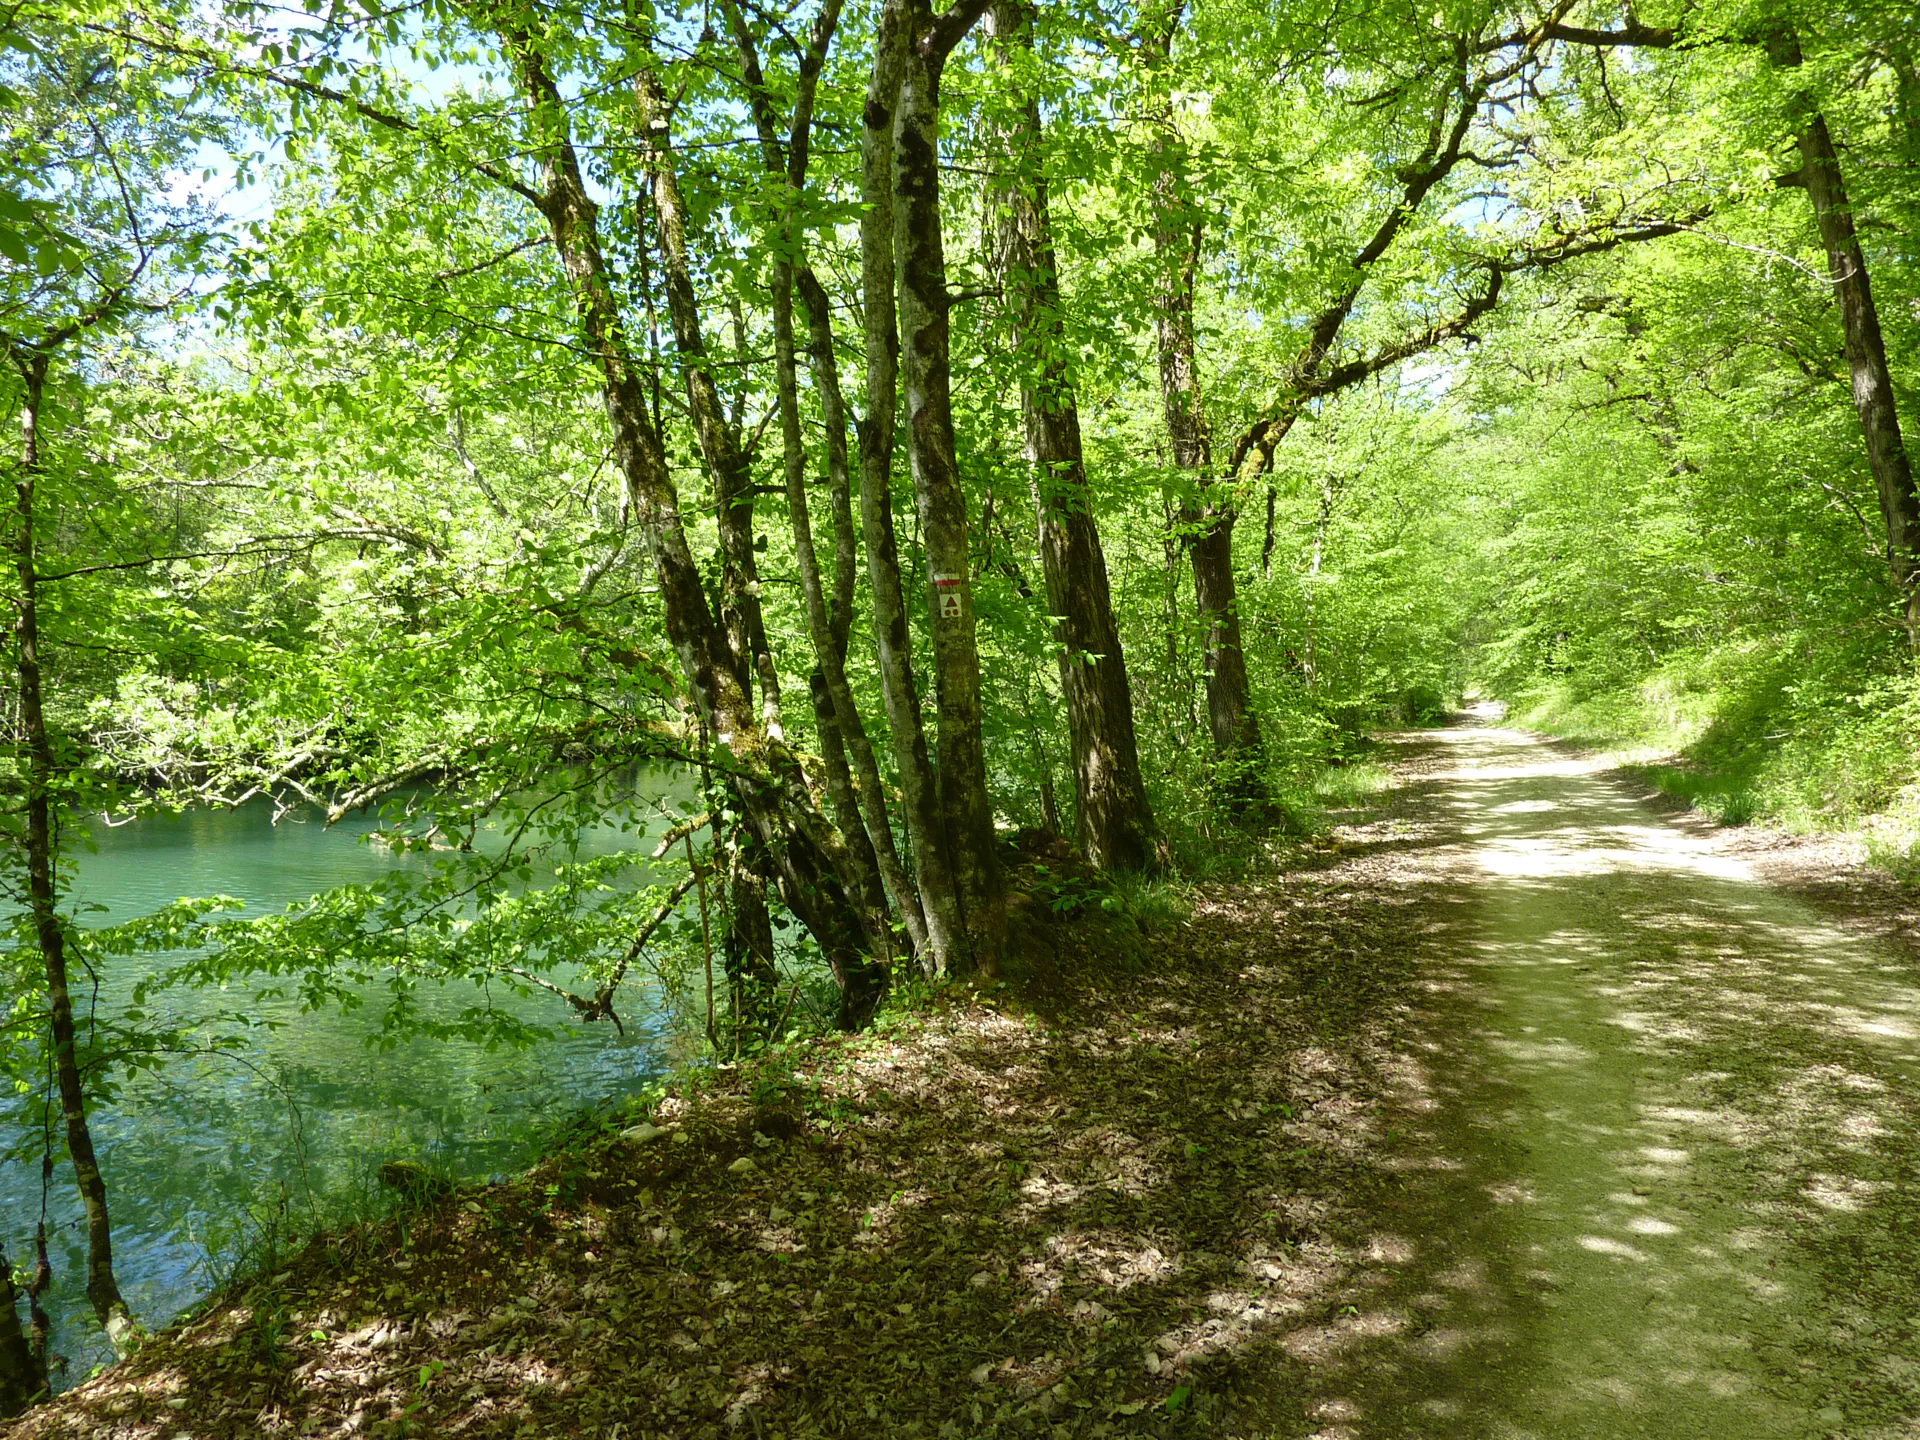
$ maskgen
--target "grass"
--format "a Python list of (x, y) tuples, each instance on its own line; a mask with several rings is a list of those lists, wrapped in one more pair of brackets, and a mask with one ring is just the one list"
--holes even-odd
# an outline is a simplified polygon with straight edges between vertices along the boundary
[(1906, 864), (1920, 876), (1920, 860), (1914, 860), (1920, 757), (1920, 680), (1905, 660), (1881, 649), (1821, 647), (1803, 637), (1788, 636), (1776, 641), (1729, 644), (1713, 650), (1683, 652), (1635, 681), (1580, 686), (1563, 677), (1537, 682), (1508, 698), (1516, 722), (1564, 738), (1613, 750), (1649, 784), (1727, 826), (1762, 822), (1801, 833), (1864, 828), (1880, 834), (1875, 843), (1890, 869)]
[(1329, 808), (1344, 808), (1357, 805), (1387, 789), (1391, 783), (1391, 776), (1385, 768), (1375, 763), (1363, 760), (1351, 764), (1329, 767), (1314, 780), (1312, 793), (1319, 802)]

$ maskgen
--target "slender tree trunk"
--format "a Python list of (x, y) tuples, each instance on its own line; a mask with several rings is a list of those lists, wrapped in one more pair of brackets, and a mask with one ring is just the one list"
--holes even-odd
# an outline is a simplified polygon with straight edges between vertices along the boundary
[(18, 1300), (9, 1263), (4, 1252), (0, 1250), (0, 1421), (22, 1413), (36, 1396), (47, 1388), (45, 1377), (34, 1363), (32, 1351), (19, 1319)]
[[(1902, 602), (1902, 617), (1911, 644), (1920, 649), (1920, 495), (1916, 491), (1910, 455), (1904, 445), (1881, 325), (1835, 146), (1823, 113), (1803, 101), (1797, 140), (1802, 164), (1796, 180), (1807, 190), (1827, 258), (1842, 326), (1852, 393), (1882, 511), (1890, 576)], [(1768, 37), (1768, 57), (1780, 68), (1798, 68), (1802, 58), (1796, 34), (1785, 26)]]
[(1309, 691), (1315, 689), (1318, 683), (1316, 617), (1319, 576), (1322, 572), (1325, 545), (1329, 529), (1335, 494), (1329, 484), (1323, 484), (1311, 551), (1304, 600), (1305, 619), (1304, 630), (1303, 678)]
[(1194, 703), (1195, 687), (1182, 643), (1183, 632), (1181, 594), (1186, 558), (1180, 523), (1180, 507), (1173, 497), (1163, 495), (1161, 543), (1162, 554), (1161, 603), (1164, 658), (1170, 689), (1177, 687), (1179, 700), (1175, 709), (1189, 731), (1198, 731), (1199, 719)]
[[(1252, 706), (1242, 644), (1233, 550), (1237, 505), (1213, 474), (1212, 440), (1199, 385), (1195, 320), (1195, 284), (1204, 226), (1183, 192), (1181, 146), (1170, 102), (1162, 99), (1157, 105), (1155, 154), (1158, 164), (1152, 187), (1154, 238), (1158, 272), (1157, 339), (1163, 410), (1175, 464), (1193, 477), (1195, 496), (1182, 502), (1178, 519), (1193, 577), (1196, 607), (1202, 626), (1202, 661), (1208, 725), (1223, 790), (1236, 807), (1255, 801), (1265, 788), (1261, 769), (1262, 739)], [(1182, 4), (1173, 2), (1149, 17), (1142, 33), (1142, 55), (1155, 67), (1167, 67)]]
[(907, 20), (898, 1), (882, 6), (875, 44), (875, 64), (863, 113), (861, 251), (867, 370), (867, 414), (860, 428), (860, 516), (871, 590), (877, 661), (928, 937), (924, 963), (930, 975), (962, 973), (970, 966), (970, 951), (945, 817), (921, 722), (894, 521), (891, 492), (900, 356), (896, 293), (893, 130), (908, 42)]
[[(826, 793), (833, 810), (833, 820), (858, 860), (857, 873), (863, 884), (862, 902), (881, 920), (890, 925), (893, 914), (902, 913), (889, 907), (889, 877), (871, 840), (859, 790), (848, 760), (849, 748), (839, 723), (838, 708), (823, 668), (817, 665), (807, 677), (819, 738)], [(894, 855), (891, 879), (906, 880)], [(910, 926), (906, 950), (910, 957), (917, 957)], [(908, 887), (907, 899), (916, 901), (912, 914), (918, 919), (917, 899)], [(890, 947), (886, 956), (890, 960), (895, 952)]]
[(1262, 741), (1252, 705), (1242, 643), (1233, 549), (1236, 505), (1212, 475), (1211, 439), (1199, 387), (1194, 312), (1195, 278), (1203, 231), (1180, 196), (1171, 137), (1162, 146), (1160, 171), (1154, 183), (1155, 237), (1160, 289), (1156, 326), (1164, 414), (1176, 465), (1192, 474), (1198, 497), (1183, 504), (1179, 520), (1194, 581), (1196, 608), (1203, 627), (1203, 671), (1208, 726), (1226, 793), (1238, 803), (1253, 801), (1263, 787), (1259, 769)]
[[(48, 1252), (46, 1223), (43, 1217), (36, 1225), (34, 1240), (34, 1268), (26, 1291), (29, 1317), (28, 1344), (33, 1373), (45, 1382), (48, 1372), (53, 1320), (44, 1307), (44, 1298), (52, 1285), (53, 1275)], [(51, 1154), (43, 1154), (42, 1163), (43, 1196), (51, 1178)]]
[[(910, 938), (917, 941), (918, 908), (893, 849), (891, 831), (883, 828), (885, 861), (862, 816), (848, 759), (847, 737), (851, 728), (865, 741), (864, 728), (845, 678), (846, 634), (834, 635), (815, 548), (807, 492), (807, 454), (800, 426), (797, 371), (793, 325), (793, 271), (790, 262), (777, 258), (772, 265), (771, 301), (775, 344), (777, 401), (781, 425), (785, 484), (805, 611), (817, 662), (810, 684), (829, 795), (835, 807), (835, 819), (857, 860), (866, 903), (886, 915), (890, 891), (906, 921)], [(839, 678), (838, 693), (830, 674)]]
[[(867, 880), (867, 904), (884, 911), (888, 902), (901, 918), (912, 954), (922, 956), (927, 946), (926, 920), (895, 845), (876, 757), (845, 671), (858, 555), (851, 514), (846, 421), (827, 298), (804, 261), (804, 245), (793, 218), (806, 177), (815, 91), (840, 14), (839, 0), (826, 0), (815, 21), (797, 78), (790, 133), (783, 147), (752, 34), (738, 5), (727, 0), (723, 7), (735, 37), (765, 165), (782, 194), (773, 227), (770, 291), (784, 476), (804, 604), (818, 667), (810, 681), (828, 788), (837, 821)], [(807, 453), (801, 426), (793, 304), (796, 287), (809, 312), (811, 360), (825, 428), (829, 509), (834, 539), (833, 587), (830, 597), (821, 574), (807, 491)]]
[(669, 109), (656, 69), (643, 64), (635, 78), (635, 94), (648, 158), (655, 235), (658, 241), (669, 316), (696, 437), (711, 480), (723, 558), (721, 616), (731, 652), (760, 682), (762, 724), (775, 739), (781, 737), (778, 673), (765, 632), (754, 544), (750, 464), (714, 379), (693, 283), (686, 233), (686, 213), (673, 163)]
[[(765, 631), (755, 553), (750, 463), (714, 379), (692, 278), (684, 207), (673, 163), (669, 109), (655, 69), (644, 66), (635, 77), (635, 93), (649, 159), (654, 233), (658, 240), (670, 322), (698, 444), (711, 479), (722, 553), (721, 622), (734, 660), (748, 663), (761, 691), (761, 725), (774, 741), (782, 738), (778, 673)], [(723, 951), (735, 1054), (746, 1037), (759, 1037), (770, 1021), (778, 980), (766, 890), (743, 852), (754, 848), (751, 836), (739, 836), (728, 877), (729, 926)], [(745, 663), (735, 675), (743, 691), (750, 691)], [(848, 877), (857, 896), (865, 889), (856, 872)], [(884, 917), (878, 925), (868, 921), (867, 930), (885, 934)]]
[(1276, 525), (1277, 487), (1270, 476), (1265, 489), (1265, 520), (1261, 556), (1261, 571), (1263, 578), (1271, 579), (1273, 557), (1277, 541)]
[(53, 801), (55, 758), (44, 715), (38, 632), (35, 514), (35, 489), (41, 466), (39, 428), (48, 364), (46, 355), (34, 353), (18, 361), (25, 387), (22, 409), (22, 461), (16, 486), (13, 549), (19, 590), (16, 635), (18, 651), (18, 701), (26, 752), (25, 841), (28, 907), (45, 970), (55, 1075), (70, 1158), (83, 1205), (88, 1241), (87, 1296), (117, 1352), (125, 1353), (135, 1338), (135, 1325), (115, 1279), (112, 1261), (112, 1236), (105, 1183), (99, 1167), (88, 1117), (66, 961), (64, 923), (57, 911)]
[(881, 943), (845, 887), (846, 852), (811, 802), (800, 767), (779, 737), (763, 727), (742, 679), (745, 665), (711, 614), (683, 524), (661, 437), (646, 411), (644, 374), (633, 358), (599, 245), (596, 205), (587, 190), (568, 131), (566, 107), (531, 36), (508, 26), (501, 36), (543, 136), (536, 152), (542, 179), (538, 202), (568, 277), (583, 345), (599, 367), (614, 452), (652, 556), (667, 629), (696, 711), (729, 755), (728, 780), (784, 902), (820, 944), (840, 989), (840, 1023), (851, 1028), (866, 1022), (886, 990), (886, 970), (869, 957)]
[[(1139, 764), (1131, 692), (1085, 467), (1075, 391), (1069, 368), (1046, 177), (1040, 152), (1042, 133), (1037, 95), (1027, 94), (1005, 139), (1007, 171), (993, 182), (994, 207), (1001, 216), (997, 264), (1022, 369), (1022, 412), (1043, 574), (1056, 633), (1074, 764), (1078, 839), (1089, 858), (1102, 869), (1143, 870), (1156, 862), (1152, 818)], [(989, 15), (1003, 68), (1014, 70), (1018, 51), (1031, 51), (1031, 10), (1020, 0), (995, 0)]]
[[(795, 278), (809, 314), (810, 354), (826, 437), (829, 511), (834, 535), (834, 587), (822, 610), (826, 634), (815, 644), (821, 660), (820, 676), (857, 785), (856, 800), (885, 888), (905, 926), (913, 953), (927, 963), (930, 942), (929, 921), (895, 846), (878, 760), (846, 672), (858, 558), (851, 504), (851, 483), (845, 413), (827, 296), (810, 270), (801, 266)], [(820, 581), (815, 561), (808, 599), (810, 624)], [(796, 532), (806, 517), (804, 504), (796, 510)], [(802, 554), (811, 554), (811, 528)]]
[(898, 0), (906, 6), (910, 30), (893, 119), (893, 188), (897, 294), (909, 459), (929, 576), (928, 601), (938, 726), (935, 745), (939, 794), (972, 962), (985, 973), (995, 973), (1006, 929), (1005, 898), (986, 779), (981, 678), (971, 583), (970, 536), (958, 464), (951, 406), (949, 300), (940, 210), (939, 84), (946, 57), (965, 30), (935, 20), (926, 0)]

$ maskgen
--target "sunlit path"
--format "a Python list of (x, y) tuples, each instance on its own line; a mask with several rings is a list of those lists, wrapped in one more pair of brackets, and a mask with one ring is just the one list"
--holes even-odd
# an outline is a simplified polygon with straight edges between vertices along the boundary
[(1424, 842), (1381, 855), (1403, 884), (1468, 902), (1424, 943), (1431, 1008), (1405, 1095), (1419, 1133), (1397, 1222), (1404, 1261), (1381, 1272), (1380, 1314), (1393, 1316), (1395, 1340), (1322, 1400), (1323, 1436), (1664, 1437), (1911, 1436), (1920, 1423), (1911, 1209), (1913, 1069), (1920, 1056), (1920, 995), (1906, 967), (1773, 891), (1704, 835), (1661, 822), (1603, 769), (1512, 730), (1463, 727), (1407, 741), (1437, 749), (1419, 776), (1434, 809)]

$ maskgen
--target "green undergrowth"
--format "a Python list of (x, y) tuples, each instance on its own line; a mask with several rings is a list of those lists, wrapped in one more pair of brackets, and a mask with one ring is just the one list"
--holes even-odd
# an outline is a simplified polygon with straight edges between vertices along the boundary
[(1760, 822), (1798, 833), (1862, 828), (1879, 863), (1920, 873), (1915, 823), (1920, 817), (1920, 681), (1905, 659), (1886, 660), (1884, 647), (1817, 645), (1802, 636), (1680, 653), (1638, 678), (1583, 686), (1563, 677), (1542, 681), (1508, 697), (1514, 722), (1563, 738), (1615, 751), (1649, 785), (1727, 826)]
[[(1153, 897), (1157, 885), (1170, 894), (1196, 882), (1230, 882), (1294, 865), (1302, 848), (1327, 836), (1344, 811), (1364, 805), (1392, 783), (1386, 769), (1374, 758), (1375, 744), (1366, 732), (1340, 733), (1314, 753), (1293, 755), (1273, 764), (1261, 779), (1259, 801), (1239, 808), (1211, 803), (1187, 815), (1162, 811), (1160, 818), (1172, 862), (1173, 879), (1154, 882), (1116, 880), (1129, 894), (1129, 904), (1150, 913), (1160, 902)], [(1399, 709), (1376, 712), (1368, 723), (1395, 728), (1408, 723)], [(1438, 723), (1446, 717), (1440, 712), (1418, 724)]]

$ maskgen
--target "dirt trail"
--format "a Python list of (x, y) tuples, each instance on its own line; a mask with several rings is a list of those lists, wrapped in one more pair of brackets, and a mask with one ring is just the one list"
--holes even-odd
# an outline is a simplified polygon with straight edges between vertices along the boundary
[(1412, 1053), (1425, 1055), (1399, 1097), (1415, 1140), (1387, 1249), (1402, 1262), (1382, 1275), (1374, 1313), (1384, 1341), (1320, 1402), (1325, 1436), (1660, 1437), (1664, 1439), (1920, 1435), (1920, 1290), (1916, 1290), (1914, 1082), (1920, 1059), (1920, 995), (1911, 966), (1775, 890), (1705, 834), (1663, 821), (1599, 766), (1512, 730), (1465, 727), (1400, 739), (1421, 798), (1402, 815), (1352, 832), (1375, 882), (1413, 886), (1437, 920), (1423, 939)]

